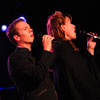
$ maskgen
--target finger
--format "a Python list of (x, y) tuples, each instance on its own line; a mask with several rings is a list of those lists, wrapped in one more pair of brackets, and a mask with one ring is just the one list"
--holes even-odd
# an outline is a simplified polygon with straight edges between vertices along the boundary
[(43, 35), (42, 39), (45, 40), (47, 39), (47, 35)]
[(93, 39), (93, 37), (89, 37), (88, 36), (87, 41), (92, 41)]
[(43, 38), (43, 40), (53, 40), (55, 38), (49, 35), (44, 35)]
[(91, 37), (90, 39), (92, 42), (93, 38), (93, 37)]

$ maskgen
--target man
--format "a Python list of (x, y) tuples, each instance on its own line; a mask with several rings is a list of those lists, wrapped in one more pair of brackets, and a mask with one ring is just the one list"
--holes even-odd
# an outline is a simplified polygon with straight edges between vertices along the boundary
[(54, 55), (50, 52), (51, 50), (52, 45), (52, 41), (54, 38), (48, 35), (44, 35), (42, 39), (43, 47), (43, 52), (39, 61), (38, 60), (38, 63), (32, 55), (31, 50), (31, 46), (34, 40), (33, 30), (32, 29), (29, 24), (22, 19), (18, 18), (19, 19), (14, 20), (9, 26), (7, 31), (6, 34), (10, 41), (16, 45), (16, 50), (9, 56), (8, 61), (8, 69), (9, 75), (13, 81), (18, 91), (21, 98), (21, 100), (57, 100), (56, 92), (52, 82), (49, 75), (48, 70), (48, 69), (51, 64), (53, 59), (54, 59)]

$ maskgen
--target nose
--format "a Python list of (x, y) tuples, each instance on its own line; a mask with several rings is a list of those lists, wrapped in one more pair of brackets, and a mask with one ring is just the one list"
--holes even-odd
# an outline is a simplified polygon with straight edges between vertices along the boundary
[(33, 29), (32, 28), (29, 30), (33, 32)]
[(76, 27), (73, 23), (73, 27), (75, 28)]
[(33, 32), (33, 30), (34, 29), (30, 28), (29, 32)]

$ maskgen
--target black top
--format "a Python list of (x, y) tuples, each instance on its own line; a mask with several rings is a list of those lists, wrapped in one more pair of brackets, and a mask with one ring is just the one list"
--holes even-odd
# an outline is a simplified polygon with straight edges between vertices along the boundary
[(43, 51), (43, 53), (39, 62), (35, 61), (35, 59), (32, 55), (32, 54), (28, 49), (24, 48), (17, 48), (10, 56), (8, 60), (8, 69), (9, 75), (13, 81), (21, 97), (21, 100), (57, 100), (57, 98), (56, 94), (55, 89), (49, 75), (48, 69), (51, 64), (52, 60), (54, 59), (54, 55), (51, 53), (47, 51)]
[(54, 42), (53, 45), (54, 52), (56, 56), (55, 64), (54, 65), (55, 69), (54, 74), (54, 80), (57, 91), (59, 96), (59, 100), (100, 100), (100, 80), (100, 70), (98, 70), (98, 68), (94, 60), (94, 56), (92, 56), (87, 50), (85, 56), (81, 55), (79, 51), (75, 51), (72, 47), (70, 43), (68, 41), (64, 41), (60, 40), (62, 41), (57, 42), (59, 41)]

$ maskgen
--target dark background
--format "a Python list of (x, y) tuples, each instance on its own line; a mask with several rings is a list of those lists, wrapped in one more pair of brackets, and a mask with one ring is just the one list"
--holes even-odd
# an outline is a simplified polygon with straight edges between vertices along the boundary
[[(34, 35), (41, 34), (46, 34), (46, 24), (48, 16), (52, 14), (53, 12), (57, 10), (62, 12), (63, 13), (67, 13), (72, 15), (72, 23), (76, 25), (76, 31), (79, 32), (79, 30), (85, 30), (88, 32), (94, 32), (98, 34), (100, 34), (100, 24), (99, 26), (100, 20), (100, 13), (99, 15), (100, 8), (99, 1), (95, 0), (94, 1), (90, 0), (79, 0), (81, 1), (73, 0), (44, 0), (46, 1), (40, 0), (1, 0), (0, 3), (0, 28), (2, 24), (4, 24), (8, 26), (13, 20), (23, 15), (28, 20), (26, 21), (30, 24), (34, 31)], [(7, 60), (8, 56), (15, 48), (8, 40), (6, 36), (6, 33), (0, 30), (0, 88), (4, 88), (0, 90), (1, 100), (13, 100), (14, 97), (17, 96), (16, 89), (8, 89), (8, 87), (13, 86), (13, 85), (10, 79), (9, 78), (7, 70)], [(84, 38), (80, 38), (81, 41), (77, 42), (78, 45), (83, 49), (85, 48), (86, 42)], [(36, 49), (36, 47), (38, 48), (40, 45), (40, 48), (41, 48), (41, 43), (38, 43), (38, 47), (36, 45), (35, 47), (32, 47), (37, 51), (36, 53), (41, 52), (41, 49)], [(17, 97), (16, 99), (18, 99)]]

